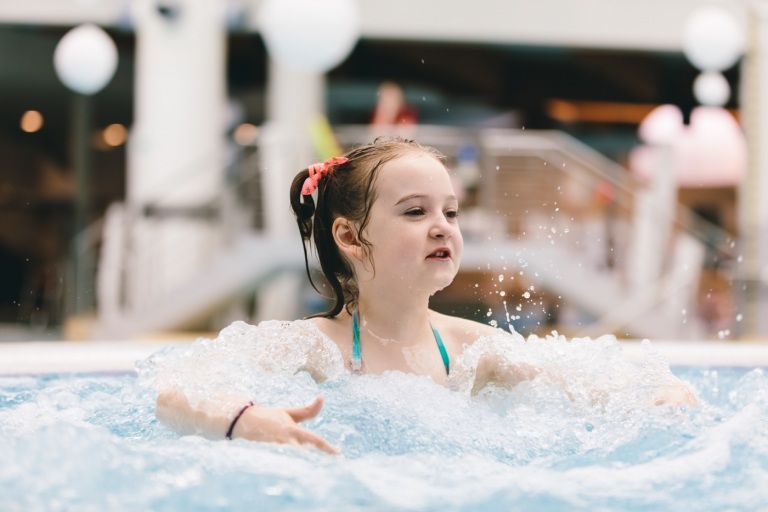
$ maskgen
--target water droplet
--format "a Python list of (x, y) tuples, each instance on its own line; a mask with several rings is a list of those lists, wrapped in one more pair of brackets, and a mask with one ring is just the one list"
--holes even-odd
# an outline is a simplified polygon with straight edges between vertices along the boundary
[(502, 274), (501, 273), (498, 277), (499, 282), (503, 282), (504, 278), (504, 275)]
[(486, 314), (487, 318), (488, 317), (492, 316), (492, 311), (490, 308)]
[(523, 293), (522, 296), (527, 299), (531, 297), (530, 292), (527, 291)]
[(736, 321), (739, 322), (741, 322), (743, 320), (743, 316), (742, 314), (738, 314), (736, 317)]
[(504, 297), (506, 294), (506, 292), (505, 291), (501, 291), (500, 293), (499, 291), (500, 296)]

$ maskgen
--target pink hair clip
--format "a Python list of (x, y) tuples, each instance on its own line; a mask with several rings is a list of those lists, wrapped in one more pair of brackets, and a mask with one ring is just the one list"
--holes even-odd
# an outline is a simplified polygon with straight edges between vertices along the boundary
[(320, 180), (326, 177), (331, 169), (348, 161), (348, 158), (344, 157), (333, 157), (322, 163), (316, 163), (308, 167), (309, 177), (304, 180), (301, 192), (302, 195), (311, 195), (316, 189)]

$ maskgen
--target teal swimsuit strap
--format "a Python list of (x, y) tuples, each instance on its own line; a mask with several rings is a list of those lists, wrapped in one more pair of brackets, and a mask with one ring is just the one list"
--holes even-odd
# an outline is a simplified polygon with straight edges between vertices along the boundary
[(354, 372), (358, 372), (362, 370), (361, 359), (361, 352), (360, 347), (359, 334), (358, 315), (356, 310), (355, 310), (352, 317), (353, 323), (353, 344), (352, 365), (352, 369)]
[(430, 323), (430, 327), (431, 327), (439, 350), (446, 370), (446, 375), (450, 375), (450, 361), (449, 356), (439, 333)]
[[(352, 369), (354, 372), (358, 372), (362, 370), (360, 343), (359, 338), (359, 324), (357, 311), (355, 310), (352, 315), (353, 325), (353, 344), (352, 365)], [(439, 333), (430, 323), (430, 325), (443, 361), (447, 376), (450, 372), (450, 361), (449, 356)]]

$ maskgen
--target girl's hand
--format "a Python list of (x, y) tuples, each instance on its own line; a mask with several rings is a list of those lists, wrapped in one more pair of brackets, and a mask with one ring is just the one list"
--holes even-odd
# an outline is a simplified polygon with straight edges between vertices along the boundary
[(688, 386), (678, 379), (671, 379), (667, 382), (658, 386), (655, 397), (652, 404), (647, 404), (659, 407), (664, 406), (681, 407), (679, 406), (698, 407), (698, 402), (694, 393)]
[(323, 451), (332, 454), (338, 454), (339, 450), (323, 438), (312, 432), (298, 425), (298, 423), (316, 417), (323, 405), (323, 398), (318, 396), (312, 403), (304, 407), (288, 408), (274, 408), (264, 407), (257, 404), (250, 407), (246, 410), (237, 422), (232, 434), (232, 438), (242, 438), (254, 441), (287, 444), (298, 446), (310, 444)]

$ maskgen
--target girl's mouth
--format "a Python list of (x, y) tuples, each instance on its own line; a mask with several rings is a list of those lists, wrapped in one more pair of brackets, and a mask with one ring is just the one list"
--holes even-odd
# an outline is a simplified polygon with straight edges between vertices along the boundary
[(445, 248), (441, 248), (431, 253), (427, 258), (444, 259), (450, 258), (451, 253), (449, 249)]

